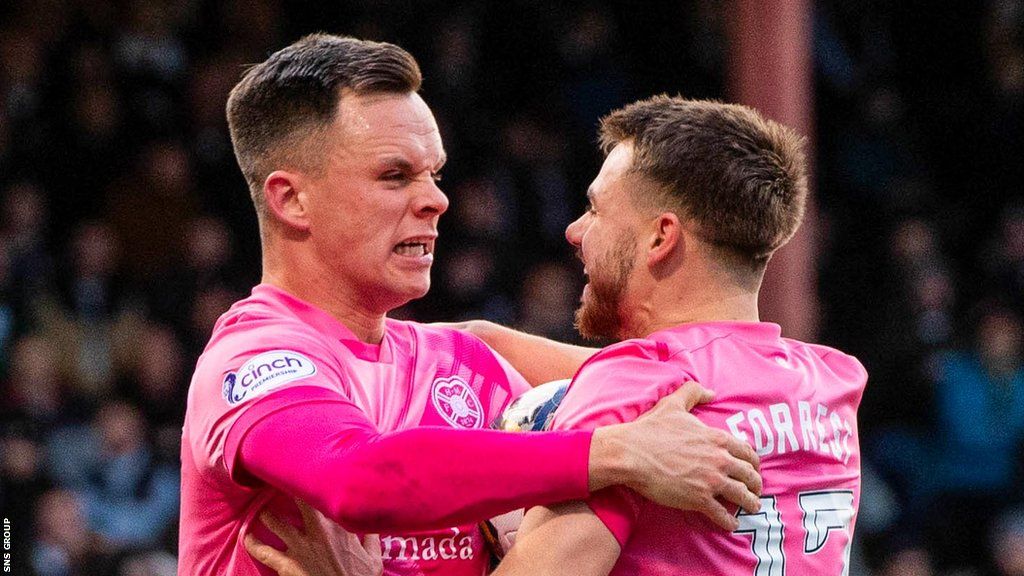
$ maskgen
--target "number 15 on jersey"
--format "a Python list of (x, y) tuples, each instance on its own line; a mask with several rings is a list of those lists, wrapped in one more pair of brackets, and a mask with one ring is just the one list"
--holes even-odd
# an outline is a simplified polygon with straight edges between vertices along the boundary
[[(847, 532), (847, 544), (844, 549), (841, 576), (848, 576), (852, 540), (849, 536), (850, 525), (855, 512), (853, 492), (848, 490), (803, 492), (798, 495), (798, 503), (802, 512), (803, 550), (804, 554), (815, 554), (822, 549), (832, 531), (841, 530)], [(786, 559), (783, 546), (786, 534), (786, 527), (779, 509), (776, 495), (760, 497), (761, 511), (750, 515), (740, 510), (737, 516), (739, 528), (733, 533), (750, 537), (752, 551), (757, 560), (753, 576), (786, 576)]]

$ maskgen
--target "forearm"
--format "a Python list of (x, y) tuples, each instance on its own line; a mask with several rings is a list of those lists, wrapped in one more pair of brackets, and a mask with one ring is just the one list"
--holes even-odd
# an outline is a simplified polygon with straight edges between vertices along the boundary
[(623, 425), (611, 425), (594, 430), (590, 450), (588, 486), (590, 492), (595, 492), (604, 488), (616, 485), (634, 486), (647, 478), (635, 469), (635, 463), (630, 457), (632, 452), (629, 448), (627, 439), (620, 433), (623, 429)]
[(554, 380), (571, 378), (585, 361), (598, 351), (598, 349), (572, 345), (525, 333), (487, 321), (472, 321), (461, 324), (462, 328), (481, 339), (502, 356), (533, 386)]
[(371, 426), (349, 426), (343, 405), (309, 403), (292, 406), (264, 417), (248, 431), (240, 447), (240, 463), (245, 472), (285, 492), (306, 501), (350, 531), (366, 533), (427, 530), (476, 521), (519, 507), (587, 496), (588, 490), (588, 461), (591, 448), (590, 433), (513, 434), (491, 431), (426, 427), (379, 435)]
[(515, 546), (511, 549), (492, 576), (537, 576), (566, 574), (566, 566), (571, 566), (573, 574), (584, 576), (606, 576), (613, 568), (621, 552), (620, 545), (584, 502), (574, 501), (543, 507), (535, 507), (528, 512), (518, 533)]
[(570, 436), (539, 438), (481, 430), (469, 431), (438, 428), (422, 428), (400, 433), (385, 435), (371, 441), (357, 451), (335, 476), (341, 480), (335, 509), (349, 513), (350, 526), (363, 532), (392, 532), (398, 530), (424, 530), (477, 521), (514, 509), (560, 500), (588, 490), (586, 454), (589, 438)]

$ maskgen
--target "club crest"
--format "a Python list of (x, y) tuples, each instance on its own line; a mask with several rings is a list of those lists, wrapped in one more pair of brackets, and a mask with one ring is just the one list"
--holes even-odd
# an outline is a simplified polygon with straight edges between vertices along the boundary
[(438, 378), (432, 383), (431, 396), (434, 407), (444, 420), (455, 427), (468, 428), (479, 428), (483, 425), (484, 416), (481, 403), (475, 392), (464, 380), (457, 376), (452, 376), (447, 378)]

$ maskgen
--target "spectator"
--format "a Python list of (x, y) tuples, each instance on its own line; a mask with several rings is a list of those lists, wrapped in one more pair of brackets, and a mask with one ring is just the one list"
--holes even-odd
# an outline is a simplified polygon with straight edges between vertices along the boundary
[(128, 557), (122, 564), (117, 576), (177, 576), (177, 561), (174, 556), (166, 552), (147, 552)]
[(26, 533), (32, 533), (33, 513), (34, 504), (49, 487), (49, 482), (45, 474), (43, 449), (37, 440), (38, 432), (32, 430), (28, 423), (15, 421), (6, 426), (0, 436), (0, 503), (4, 516)]
[(43, 495), (37, 506), (36, 523), (38, 535), (32, 554), (32, 565), (38, 576), (83, 576), (106, 573), (110, 566), (110, 560), (93, 532), (88, 529), (80, 499), (74, 493), (64, 490), (54, 490)]
[(988, 275), (1000, 289), (1012, 299), (1018, 314), (1024, 313), (1024, 205), (1012, 205), (1003, 210), (994, 243), (983, 255), (983, 265)]
[(157, 543), (167, 530), (178, 513), (179, 474), (172, 466), (157, 462), (147, 440), (147, 430), (140, 411), (132, 405), (120, 402), (111, 402), (102, 407), (94, 420), (93, 428), (101, 443), (93, 466), (80, 489), (89, 527), (115, 548), (150, 546)]
[(984, 309), (979, 315), (973, 349), (950, 353), (942, 362), (936, 384), (938, 427), (942, 467), (941, 480), (944, 488), (997, 494), (1009, 491), (1013, 486), (1018, 445), (1024, 438), (1024, 364), (1022, 360), (1022, 328), (1020, 318), (1008, 309), (992, 306)]
[(882, 569), (881, 576), (932, 576), (936, 574), (932, 566), (930, 555), (926, 549), (919, 547), (909, 547), (897, 551), (889, 557)]
[(64, 400), (64, 387), (61, 382), (58, 369), (57, 350), (49, 340), (35, 335), (27, 335), (15, 341), (12, 349), (9, 382), (7, 390), (8, 414), (26, 419), (34, 429), (41, 430), (61, 422), (68, 417)]
[(494, 251), (483, 244), (471, 244), (462, 246), (452, 251), (443, 263), (444, 275), (442, 286), (448, 297), (449, 313), (460, 319), (482, 318), (510, 324), (512, 317), (511, 303), (497, 284), (498, 264)]
[(569, 342), (576, 341), (580, 338), (573, 327), (573, 316), (578, 303), (580, 291), (578, 279), (578, 272), (560, 262), (546, 262), (533, 267), (527, 274), (523, 282), (518, 303), (519, 313), (517, 328), (530, 333)]
[(232, 265), (234, 245), (230, 232), (222, 220), (208, 216), (200, 216), (189, 221), (185, 226), (186, 232), (183, 239), (184, 251), (182, 262), (166, 269), (154, 277), (153, 281), (146, 284), (147, 302), (151, 316), (162, 323), (174, 327), (181, 335), (189, 332), (189, 320), (200, 293), (209, 288), (230, 287), (234, 293), (249, 288), (238, 281), (240, 275)]
[(59, 296), (44, 292), (33, 295), (39, 309), (39, 327), (41, 332), (56, 345), (62, 376), (76, 400), (94, 405), (112, 388), (116, 361), (115, 339), (121, 336), (127, 328), (125, 321), (127, 310), (125, 288), (120, 274), (121, 246), (108, 225), (96, 222), (87, 222), (77, 228), (71, 238), (67, 260), (71, 263), (63, 269), (59, 279)]
[(995, 571), (998, 576), (1024, 576), (1024, 509), (1017, 507), (1008, 510), (999, 516), (995, 523), (991, 538), (991, 545)]
[(1006, 507), (1007, 500), (1016, 497), (1021, 444), (1024, 439), (1024, 364), (1022, 360), (1022, 328), (1020, 318), (1007, 309), (987, 304), (979, 313), (973, 348), (948, 354), (940, 364), (936, 382), (937, 414), (934, 457), (936, 494), (931, 515), (933, 532), (943, 564), (979, 565), (986, 552), (985, 538), (990, 532), (990, 523), (995, 514)]
[(154, 456), (164, 462), (177, 462), (180, 448), (181, 426), (184, 417), (185, 397), (191, 363), (187, 359), (184, 349), (171, 328), (153, 323), (148, 323), (141, 328), (134, 349), (133, 366), (122, 383), (123, 393), (139, 407), (146, 422), (152, 431)]
[(52, 281), (52, 261), (47, 240), (48, 236), (48, 213), (44, 191), (36, 181), (22, 181), (6, 187), (2, 194), (3, 198), (2, 213), (0, 217), (0, 247), (7, 252), (9, 271), (12, 283), (18, 293), (17, 297), (27, 301), (29, 295), (49, 288)]
[(163, 140), (147, 145), (140, 156), (132, 176), (113, 182), (108, 199), (108, 218), (116, 233), (123, 241), (126, 269), (142, 281), (150, 281), (165, 274), (176, 265), (180, 265), (185, 246), (182, 232), (196, 214), (198, 208), (194, 190), (194, 178), (187, 149), (181, 143), (171, 140)]
[(197, 293), (188, 318), (189, 323), (187, 329), (186, 344), (192, 357), (197, 357), (211, 334), (214, 325), (219, 316), (226, 312), (234, 302), (240, 298), (238, 292), (220, 284), (214, 284), (200, 289)]

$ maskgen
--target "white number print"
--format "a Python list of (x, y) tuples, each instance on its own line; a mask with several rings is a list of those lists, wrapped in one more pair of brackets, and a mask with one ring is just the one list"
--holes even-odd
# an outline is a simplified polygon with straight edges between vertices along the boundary
[[(848, 532), (854, 513), (854, 497), (852, 491), (844, 490), (842, 491), (808, 492), (799, 494), (799, 504), (803, 514), (802, 524), (805, 531), (804, 550), (806, 554), (813, 554), (822, 549), (831, 530), (843, 530)], [(848, 538), (843, 557), (844, 561), (843, 570), (840, 576), (848, 576), (852, 538)]]
[[(784, 551), (785, 527), (775, 496), (760, 497), (761, 511), (752, 515), (741, 510), (737, 514), (739, 528), (733, 533), (751, 537), (751, 549), (757, 561), (753, 576), (786, 576)], [(798, 501), (802, 514), (802, 527), (804, 531), (804, 554), (815, 554), (823, 548), (831, 532), (835, 530), (849, 531), (855, 512), (853, 491), (847, 490), (806, 492), (798, 495)], [(843, 565), (839, 576), (848, 576), (852, 538), (848, 538), (843, 555)]]
[(733, 533), (751, 535), (751, 548), (758, 562), (754, 572), (754, 576), (785, 576), (785, 559), (783, 547), (784, 537), (784, 527), (781, 519), (781, 515), (777, 508), (775, 496), (760, 497), (761, 511), (753, 514), (746, 513), (740, 510), (737, 515), (739, 526)]

